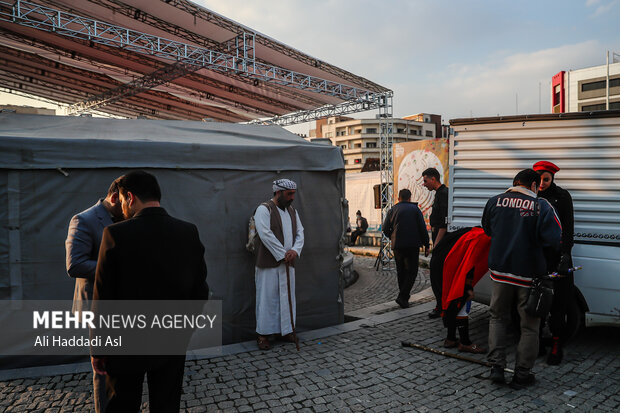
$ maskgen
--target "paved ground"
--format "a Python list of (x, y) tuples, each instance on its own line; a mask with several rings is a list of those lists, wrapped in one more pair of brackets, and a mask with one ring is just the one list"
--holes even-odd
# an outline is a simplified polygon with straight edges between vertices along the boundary
[[(368, 411), (372, 412), (505, 411), (527, 412), (536, 411), (571, 412), (620, 410), (620, 347), (620, 329), (606, 328), (588, 329), (568, 345), (563, 365), (550, 367), (540, 358), (534, 369), (539, 383), (526, 391), (517, 391), (507, 387), (498, 387), (483, 378), (489, 368), (474, 363), (402, 346), (402, 340), (440, 349), (445, 333), (440, 320), (428, 320), (427, 313), (433, 305), (429, 300), (428, 290), (423, 290), (411, 298), (417, 302), (412, 308), (401, 310), (388, 303), (384, 307), (393, 310), (374, 316), (366, 309), (351, 310), (357, 305), (378, 303), (371, 299), (370, 291), (375, 290), (379, 298), (393, 300), (395, 279), (372, 274), (365, 270), (366, 262), (356, 263), (362, 283), (346, 292), (345, 304), (352, 314), (367, 313), (367, 318), (339, 326), (302, 334), (301, 352), (297, 352), (292, 344), (280, 345), (267, 352), (254, 351), (252, 342), (236, 353), (207, 360), (188, 361), (184, 387), (183, 410), (191, 412), (215, 411), (238, 412), (281, 412)], [(79, 373), (59, 376), (0, 381), (0, 411), (15, 412), (90, 411), (90, 373)], [(488, 315), (486, 306), (474, 303), (471, 320), (472, 340), (481, 344), (487, 343)], [(367, 298), (353, 299), (356, 294)], [(482, 361), (485, 356), (474, 356)]]
[[(377, 272), (374, 268), (376, 258), (369, 256), (355, 256), (353, 266), (354, 270), (358, 272), (359, 278), (356, 283), (346, 289), (344, 294), (345, 304), (345, 313), (349, 313), (353, 311), (372, 306), (380, 303), (393, 302), (395, 309), (399, 307), (394, 301), (398, 294), (398, 285), (395, 270)], [(416, 293), (430, 286), (429, 274), (428, 269), (420, 268), (411, 293)]]

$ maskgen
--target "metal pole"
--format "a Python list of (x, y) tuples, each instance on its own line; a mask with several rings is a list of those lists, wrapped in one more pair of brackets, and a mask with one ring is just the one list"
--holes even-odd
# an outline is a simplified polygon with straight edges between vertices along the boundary
[(290, 315), (291, 322), (292, 332), (297, 351), (300, 351), (299, 341), (296, 335), (293, 314), (292, 303), (292, 299), (290, 283), (290, 271), (289, 267), (290, 267), (288, 263), (285, 264), (286, 267), (287, 283), (288, 298)]
[[(487, 367), (491, 367), (494, 365), (492, 363), (461, 355), (447, 352), (422, 345), (420, 344), (402, 341), (401, 343), (403, 347), (410, 347), (437, 354), (465, 361), (471, 362), (482, 365)], [(512, 369), (505, 368), (504, 371), (508, 373), (514, 373)]]
[(606, 110), (609, 110), (609, 51), (607, 51), (606, 66)]

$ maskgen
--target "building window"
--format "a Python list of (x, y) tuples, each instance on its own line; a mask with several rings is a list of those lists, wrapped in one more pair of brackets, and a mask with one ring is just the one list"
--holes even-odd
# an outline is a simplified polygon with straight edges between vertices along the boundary
[(406, 130), (401, 128), (398, 128), (397, 131), (398, 134), (405, 134), (406, 132)]
[(356, 159), (354, 159), (354, 163), (356, 164), (360, 164), (362, 163), (362, 159), (360, 158)]
[(604, 89), (606, 86), (606, 81), (597, 81), (595, 82), (583, 83), (582, 86), (582, 92), (596, 90), (600, 89)]
[(356, 148), (361, 148), (362, 144), (360, 143), (355, 143), (353, 147)]
[(344, 161), (345, 166), (346, 165), (348, 164), (348, 160), (346, 158)]
[(354, 131), (355, 134), (360, 134), (362, 133), (362, 129), (360, 128), (356, 129)]
[(426, 137), (432, 137), (433, 135), (432, 131), (428, 130), (426, 132)]
[(606, 108), (606, 104), (602, 103), (604, 104), (583, 105), (582, 107), (582, 111), (594, 111), (605, 110)]
[(375, 134), (377, 133), (377, 129), (375, 128), (367, 128), (366, 131), (367, 134)]
[[(585, 83), (582, 83), (581, 88), (582, 92), (590, 91), (594, 90), (605, 89), (606, 87), (606, 82), (607, 81), (603, 80), (602, 81), (598, 81)], [(611, 88), (620, 86), (620, 78), (616, 78), (614, 79), (610, 79), (609, 82), (609, 87)]]
[[(595, 111), (606, 110), (606, 105), (607, 104), (604, 103), (600, 104), (584, 105), (581, 107), (581, 111)], [(609, 109), (612, 110), (616, 109), (620, 109), (620, 102), (610, 102)]]
[(377, 147), (377, 143), (375, 142), (367, 142), (366, 144), (366, 148), (375, 148)]

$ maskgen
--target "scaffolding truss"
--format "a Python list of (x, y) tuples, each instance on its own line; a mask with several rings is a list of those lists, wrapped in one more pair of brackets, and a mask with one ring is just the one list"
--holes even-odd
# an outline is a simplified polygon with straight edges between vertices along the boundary
[[(11, 48), (17, 42), (28, 45), (32, 58), (39, 57), (33, 49), (40, 49), (58, 54), (55, 62), (48, 57), (36, 61), (38, 73), (22, 77), (15, 66), (33, 60), (22, 56), (15, 57), (8, 68), (0, 69), (0, 86), (20, 94), (28, 94), (68, 105), (71, 114), (99, 109), (99, 113), (127, 116), (142, 112), (165, 119), (195, 118), (207, 112), (219, 120), (230, 121), (250, 120), (262, 115), (272, 117), (251, 121), (286, 126), (329, 117), (378, 109), (381, 122), (380, 141), (381, 207), (383, 220), (393, 203), (392, 147), (393, 143), (393, 92), (368, 80), (316, 59), (185, 0), (165, 0), (144, 11), (124, 0), (94, 0), (77, 3), (61, 0), (52, 2), (62, 9), (55, 9), (43, 4), (19, 0), (0, 0), (0, 20), (4, 46)], [(122, 15), (129, 26), (134, 27), (127, 19), (146, 24), (151, 28), (176, 36), (174, 40), (75, 14), (77, 9), (89, 16), (90, 6), (102, 7), (114, 16), (110, 20)], [(165, 13), (155, 13), (166, 7), (172, 7), (194, 17), (194, 25), (214, 25), (225, 30), (227, 34), (207, 37), (207, 32), (196, 31), (178, 21), (168, 21)], [(392, 256), (389, 239), (383, 236), (376, 269), (388, 269)], [(267, 61), (256, 56), (256, 44), (268, 49), (271, 59), (274, 53), (280, 53), (285, 59)], [(286, 59), (293, 59), (314, 76), (278, 66)], [(84, 52), (95, 49), (103, 55), (115, 55), (128, 64), (109, 64), (94, 53)], [(120, 86), (114, 75), (129, 75), (137, 78)], [(58, 36), (75, 42), (71, 44), (53, 41)], [(153, 91), (154, 87), (164, 84), (168, 92)], [(77, 57), (79, 65), (62, 64)], [(92, 79), (92, 84), (80, 84), (80, 79)], [(208, 69), (207, 76), (196, 73), (199, 69)], [(104, 67), (111, 78), (96, 69)], [(45, 66), (55, 68), (54, 77)], [(105, 20), (105, 14), (99, 9), (98, 16)], [(22, 26), (30, 29), (12, 30)], [(182, 77), (184, 82), (172, 82)], [(204, 88), (191, 89), (199, 84)]]
[[(379, 106), (380, 130), (380, 168), (381, 184), (380, 188), (381, 212), (382, 224), (393, 203), (393, 104), (392, 95), (385, 95), (380, 99), (381, 103)], [(390, 240), (382, 231), (381, 235), (380, 250), (375, 265), (376, 271), (383, 271), (390, 270), (393, 255), (391, 249)]]
[(253, 41), (250, 49), (250, 44), (246, 40), (249, 34), (242, 34), (243, 42), (238, 41), (235, 55), (164, 38), (69, 13), (26, 1), (17, 0), (12, 3), (0, 1), (0, 20), (7, 21), (73, 38), (89, 41), (107, 46), (120, 48), (147, 55), (194, 65), (226, 73), (230, 72), (244, 75), (259, 80), (336, 97), (345, 100), (363, 99), (373, 92), (271, 65), (257, 62), (253, 54)]
[(84, 101), (71, 105), (67, 109), (67, 115), (73, 115), (78, 114), (98, 108), (102, 106), (116, 102), (127, 97), (133, 96), (180, 77), (199, 69), (196, 65), (185, 62), (179, 62), (163, 67), (147, 75), (141, 77), (128, 83), (95, 96), (90, 97)]
[(327, 105), (316, 109), (296, 112), (267, 119), (261, 119), (249, 122), (259, 124), (274, 124), (282, 126), (287, 126), (311, 121), (322, 118), (349, 114), (378, 109), (381, 109), (387, 99), (391, 101), (393, 94), (390, 90), (389, 92), (368, 94), (368, 95), (358, 99), (344, 102), (336, 105)]

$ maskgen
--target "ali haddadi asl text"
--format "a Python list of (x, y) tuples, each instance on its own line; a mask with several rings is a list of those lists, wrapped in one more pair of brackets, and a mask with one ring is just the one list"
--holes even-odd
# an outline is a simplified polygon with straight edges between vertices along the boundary
[(120, 336), (115, 337), (111, 336), (107, 336), (104, 342), (101, 336), (88, 337), (78, 336), (73, 336), (69, 338), (58, 336), (53, 336), (41, 335), (36, 337), (34, 347), (64, 347), (68, 348), (79, 347), (102, 347), (102, 342), (104, 347), (122, 347), (122, 337)]

